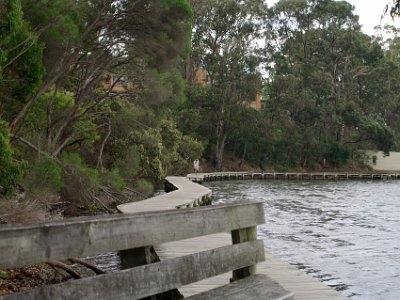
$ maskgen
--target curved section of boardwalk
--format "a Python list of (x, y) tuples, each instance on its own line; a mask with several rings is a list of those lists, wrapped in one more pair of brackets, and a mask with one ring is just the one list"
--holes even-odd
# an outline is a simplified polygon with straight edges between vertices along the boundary
[[(296, 299), (316, 299), (345, 300), (346, 298), (336, 291), (280, 259), (272, 254), (266, 253), (266, 261), (257, 264), (257, 273), (261, 274), (265, 274), (277, 281), (287, 290), (294, 292)], [(204, 180), (203, 174), (189, 174), (188, 178), (180, 177), (166, 177), (167, 182), (175, 186), (178, 189), (172, 192), (151, 198), (142, 201), (119, 205), (118, 208), (122, 213), (133, 213), (154, 211), (196, 206), (211, 198), (211, 190), (193, 182), (196, 178), (200, 181)], [(156, 251), (160, 259), (163, 260), (183, 256), (232, 244), (230, 234), (226, 233), (221, 233), (180, 241), (167, 243), (155, 246)], [(179, 288), (179, 290), (185, 297), (209, 290), (229, 283), (232, 273), (227, 273)]]
[(150, 198), (141, 201), (124, 204), (117, 206), (118, 210), (123, 213), (137, 213), (144, 212), (165, 210), (179, 208), (199, 206), (210, 199), (212, 194), (211, 190), (198, 184), (192, 182), (184, 177), (170, 176), (165, 179), (169, 184), (173, 185), (176, 189), (175, 191)]

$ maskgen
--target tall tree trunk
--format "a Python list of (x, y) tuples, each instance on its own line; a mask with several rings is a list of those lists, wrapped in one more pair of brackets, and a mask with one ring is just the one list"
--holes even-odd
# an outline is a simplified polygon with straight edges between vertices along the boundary
[(245, 158), (247, 151), (247, 142), (245, 142), (245, 143), (242, 156), (238, 166), (241, 167)]
[(221, 119), (220, 126), (220, 127), (217, 132), (217, 136), (216, 155), (216, 170), (218, 171), (222, 171), (222, 166), (224, 150), (225, 145), (226, 141), (227, 133), (224, 124), (224, 123)]
[(111, 122), (109, 119), (108, 124), (108, 130), (106, 135), (101, 144), (99, 152), (97, 164), (97, 168), (103, 168), (103, 159), (102, 159), (105, 146), (110, 136), (112, 131), (111, 128)]

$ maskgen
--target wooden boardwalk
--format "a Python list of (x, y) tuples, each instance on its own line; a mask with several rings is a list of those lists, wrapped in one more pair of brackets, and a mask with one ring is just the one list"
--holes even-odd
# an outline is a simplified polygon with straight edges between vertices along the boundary
[[(336, 291), (323, 283), (299, 270), (275, 256), (266, 252), (266, 261), (257, 264), (257, 273), (261, 274), (265, 274), (277, 281), (285, 288), (295, 293), (295, 299), (319, 299), (342, 300), (347, 299)], [(211, 196), (211, 191), (182, 177), (167, 177), (167, 181), (179, 188), (176, 191), (142, 201), (117, 206), (119, 210), (124, 213), (133, 213), (172, 209), (183, 207), (191, 207)], [(161, 260), (188, 255), (194, 253), (232, 244), (230, 234), (226, 233), (221, 233), (180, 241), (167, 243), (155, 246), (156, 251)], [(232, 273), (227, 273), (222, 275), (218, 276), (185, 286), (178, 290), (185, 296), (189, 296), (204, 291), (209, 290), (228, 283)]]
[[(310, 299), (331, 300), (342, 300), (347, 299), (339, 293), (325, 284), (297, 269), (288, 263), (269, 253), (266, 253), (266, 261), (257, 264), (257, 273), (267, 275), (281, 284), (286, 289), (294, 293), (295, 299), (304, 300)], [(215, 248), (225, 246), (231, 244), (230, 234), (226, 233), (217, 234), (175, 242), (168, 243), (156, 246), (156, 251), (161, 260), (188, 255), (196, 252), (209, 250)], [(228, 283), (232, 273), (227, 273), (179, 288), (179, 290), (185, 297), (205, 291)]]
[(198, 173), (188, 174), (187, 178), (194, 182), (212, 181), (221, 180), (234, 180), (257, 179), (271, 179), (276, 180), (276, 179), (299, 180), (391, 180), (400, 179), (400, 173), (359, 173), (315, 172), (305, 172), (301, 173), (287, 172), (217, 172), (215, 173)]
[(170, 176), (166, 178), (167, 182), (175, 186), (178, 189), (170, 193), (162, 194), (162, 195), (150, 198), (137, 202), (123, 204), (118, 206), (118, 210), (124, 213), (139, 213), (143, 212), (165, 210), (179, 208), (199, 206), (204, 202), (210, 201), (212, 194), (211, 190), (199, 184), (195, 184), (183, 177)]

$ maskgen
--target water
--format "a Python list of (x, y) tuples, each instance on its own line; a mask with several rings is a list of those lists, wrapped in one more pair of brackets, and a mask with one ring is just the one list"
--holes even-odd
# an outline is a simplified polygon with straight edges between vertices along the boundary
[(400, 181), (230, 181), (226, 182), (212, 182), (205, 184), (212, 189), (217, 203), (227, 203), (237, 200), (263, 201), (266, 215), (266, 224), (259, 227), (258, 237), (263, 239), (267, 251), (271, 252), (331, 286), (353, 299), (400, 299), (400, 187)]

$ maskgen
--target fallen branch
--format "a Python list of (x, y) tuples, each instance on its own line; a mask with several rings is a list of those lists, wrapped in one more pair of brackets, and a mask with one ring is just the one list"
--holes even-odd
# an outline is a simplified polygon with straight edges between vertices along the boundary
[(121, 204), (123, 203), (116, 197), (112, 195), (114, 194), (128, 198), (122, 193), (120, 193), (112, 191), (111, 189), (106, 186), (99, 186), (100, 189), (105, 195), (107, 197), (116, 203)]
[(90, 193), (89, 195), (90, 199), (94, 200), (95, 201), (101, 205), (107, 212), (113, 214), (111, 213), (115, 213), (106, 205), (95, 195), (93, 194), (95, 193)]
[(78, 258), (70, 258), (69, 260), (72, 262), (80, 264), (90, 269), (98, 275), (101, 274), (105, 274), (106, 272), (91, 264)]
[(141, 193), (126, 187), (124, 189), (133, 193), (142, 197), (143, 197), (143, 199), (149, 198), (147, 196)]

